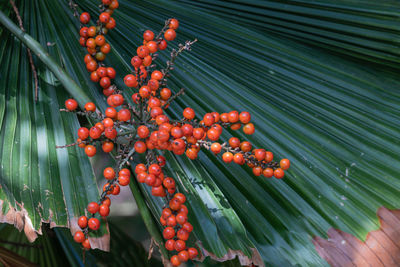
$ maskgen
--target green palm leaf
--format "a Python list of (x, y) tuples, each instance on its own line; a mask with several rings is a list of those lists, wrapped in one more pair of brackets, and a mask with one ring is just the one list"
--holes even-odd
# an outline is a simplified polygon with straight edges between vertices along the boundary
[[(2, 141), (0, 145), (1, 161), (0, 177), (1, 221), (15, 224), (17, 228), (24, 230), (28, 237), (32, 242), (37, 236), (36, 232), (41, 232), (40, 227), (43, 222), (49, 222), (53, 226), (62, 226), (76, 229), (77, 216), (82, 215), (88, 202), (96, 200), (99, 196), (96, 181), (89, 161), (80, 149), (60, 150), (55, 147), (75, 142), (76, 137), (72, 134), (79, 126), (76, 116), (69, 114), (61, 114), (59, 111), (68, 95), (59, 87), (54, 86), (44, 79), (39, 80), (40, 92), (38, 102), (34, 102), (34, 85), (26, 49), (7, 31), (2, 31), (0, 47), (1, 77), (0, 104), (0, 137)], [(44, 31), (45, 27), (38, 31), (34, 25), (40, 26), (42, 22), (40, 17), (28, 12), (33, 7), (28, 3), (20, 6), (21, 13), (25, 21), (25, 25), (31, 25), (30, 33), (44, 42), (50, 36)], [(36, 65), (39, 73), (49, 71), (38, 61)], [(93, 240), (93, 246), (103, 245), (103, 240)], [(106, 231), (104, 227), (99, 234), (103, 235)], [(49, 48), (49, 53), (53, 53), (57, 50)]]
[[(280, 10), (280, 20), (303, 19), (303, 24), (267, 27), (263, 18), (250, 22), (252, 8), (242, 9), (239, 20), (233, 16), (238, 4), (224, 4), (225, 8), (205, 3), (178, 3), (170, 1), (146, 1), (134, 2), (120, 1), (120, 9), (114, 13), (118, 27), (108, 35), (114, 50), (108, 61), (115, 67), (119, 76), (116, 84), (123, 87), (122, 78), (128, 71), (130, 58), (141, 41), (141, 32), (147, 28), (157, 31), (168, 17), (177, 17), (181, 22), (177, 38), (179, 42), (196, 38), (200, 39), (192, 51), (177, 60), (174, 76), (170, 81), (171, 89), (176, 92), (182, 87), (188, 88), (187, 93), (173, 104), (168, 112), (173, 117), (179, 117), (184, 107), (191, 106), (200, 114), (210, 111), (248, 110), (252, 115), (258, 131), (250, 138), (239, 132), (228, 132), (223, 137), (238, 136), (273, 151), (277, 158), (288, 157), (293, 163), (284, 180), (270, 180), (252, 175), (249, 169), (223, 163), (208, 152), (201, 153), (198, 160), (194, 162), (168, 154), (168, 174), (177, 178), (180, 191), (188, 192), (190, 215), (189, 221), (195, 226), (195, 236), (204, 254), (223, 261), (239, 255), (242, 263), (256, 262), (274, 266), (283, 265), (322, 266), (327, 264), (315, 251), (312, 240), (315, 235), (323, 236), (330, 227), (338, 228), (362, 239), (379, 225), (376, 212), (381, 205), (390, 208), (399, 207), (400, 170), (398, 157), (400, 81), (397, 74), (367, 61), (375, 61), (396, 67), (398, 63), (395, 35), (390, 11), (373, 20), (354, 5), (351, 21), (363, 17), (363, 23), (354, 23), (353, 28), (339, 28), (347, 23), (345, 18), (338, 19), (319, 4), (304, 8), (297, 7), (296, 18), (283, 15), (291, 11), (272, 1), (265, 2), (263, 9), (270, 12)], [(77, 23), (65, 1), (35, 1), (35, 10), (46, 23), (39, 24), (49, 32), (48, 37), (36, 36), (42, 44), (54, 43), (55, 55), (71, 75), (101, 108), (105, 107), (100, 91), (89, 80), (82, 61), (84, 53), (77, 42)], [(319, 45), (353, 55), (368, 60), (362, 62), (336, 55), (320, 48), (311, 47), (286, 36), (290, 30), (299, 32), (294, 37), (304, 40), (318, 40)], [(162, 202), (150, 196), (147, 188), (139, 186), (153, 215), (153, 220), (158, 221)], [(338, 42), (339, 34), (326, 41), (323, 36), (335, 31), (338, 26), (340, 34), (352, 37), (349, 42)], [(80, 7), (94, 13), (98, 6), (91, 1), (80, 1)], [(308, 19), (307, 12), (320, 11), (317, 18)], [(348, 9), (348, 5), (337, 1), (336, 8)], [(368, 38), (375, 39), (362, 47), (358, 44)], [(362, 32), (372, 23), (378, 23), (373, 30)], [(168, 56), (166, 52), (159, 55), (163, 62)], [(293, 9), (301, 3), (295, 1), (289, 7)], [(132, 91), (127, 89), (124, 94), (128, 98)], [(314, 34), (313, 27), (319, 31)]]

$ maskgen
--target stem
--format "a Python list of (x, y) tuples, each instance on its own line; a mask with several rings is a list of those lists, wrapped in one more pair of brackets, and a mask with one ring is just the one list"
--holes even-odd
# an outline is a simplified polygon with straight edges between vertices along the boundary
[(0, 12), (0, 23), (4, 25), (4, 26), (20, 40), (42, 61), (53, 73), (64, 87), (69, 93), (69, 94), (74, 96), (82, 109), (86, 103), (90, 102), (90, 98), (84, 92), (67, 73), (64, 69), (62, 69), (59, 65), (37, 41), (29, 35), (20, 29), (16, 24), (1, 11)]

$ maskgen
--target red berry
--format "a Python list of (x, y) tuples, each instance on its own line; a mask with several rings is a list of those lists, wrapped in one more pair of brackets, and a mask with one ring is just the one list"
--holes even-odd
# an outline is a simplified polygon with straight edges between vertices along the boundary
[(102, 130), (99, 127), (95, 126), (93, 128), (92, 126), (89, 132), (89, 134), (92, 139), (96, 139), (100, 138), (101, 134), (102, 134)]
[(189, 232), (185, 231), (187, 230), (181, 229), (179, 230), (178, 230), (177, 234), (177, 238), (182, 240), (184, 241), (188, 240), (189, 236)]
[(133, 58), (132, 56), (131, 63), (135, 68), (139, 68), (142, 64), (142, 59), (138, 56), (134, 56)]
[(82, 127), (78, 129), (78, 137), (82, 140), (86, 140), (89, 136), (89, 131), (86, 127)]
[(82, 246), (87, 250), (89, 250), (91, 247), (89, 240), (90, 239), (86, 239), (82, 242)]
[(79, 227), (83, 229), (87, 227), (87, 223), (88, 221), (86, 216), (80, 216), (78, 220), (78, 223)]
[(169, 24), (169, 28), (175, 30), (179, 27), (179, 21), (177, 19), (173, 18), (174, 19), (171, 19)]
[(251, 118), (251, 116), (249, 112), (244, 111), (240, 113), (239, 118), (240, 122), (244, 124), (246, 124), (250, 122)]
[(81, 231), (77, 231), (74, 236), (74, 241), (78, 243), (82, 243), (85, 239), (85, 236), (83, 232)]
[(144, 58), (149, 55), (150, 52), (148, 47), (147, 47), (143, 45), (141, 47), (140, 45), (137, 49), (137, 53), (140, 58)]
[(243, 131), (245, 134), (250, 135), (254, 134), (255, 130), (254, 124), (253, 123), (249, 123), (247, 124), (243, 127)]
[(118, 112), (117, 119), (120, 121), (129, 121), (131, 118), (131, 113), (129, 109), (122, 109)]
[(85, 153), (86, 153), (88, 157), (93, 157), (95, 155), (97, 151), (96, 152), (96, 147), (95, 147), (92, 145), (87, 145), (85, 148)]
[(186, 198), (184, 194), (180, 193), (176, 193), (174, 196), (174, 198), (178, 199), (181, 203), (182, 204), (184, 204), (186, 200)]
[(170, 41), (174, 40), (176, 38), (176, 34), (175, 30), (171, 29), (168, 29), (164, 34), (164, 36), (165, 40)]
[(94, 202), (90, 202), (87, 207), (88, 212), (94, 214), (98, 212), (99, 208), (99, 207), (98, 203)]
[(133, 74), (129, 74), (125, 76), (124, 81), (125, 85), (129, 87), (136, 87), (138, 84), (138, 80), (137, 82), (136, 76), (132, 75)]
[(165, 246), (168, 251), (172, 251), (174, 250), (175, 240), (171, 239), (170, 239), (165, 242)]
[(130, 177), (128, 176), (122, 175), (118, 177), (118, 181), (121, 186), (125, 186), (129, 184), (130, 182)]
[(195, 113), (193, 109), (189, 107), (188, 107), (184, 109), (183, 114), (184, 118), (189, 119), (187, 120), (191, 120), (195, 117)]
[(104, 169), (103, 173), (104, 177), (108, 180), (111, 180), (115, 178), (115, 172), (113, 168), (109, 167), (108, 167)]
[(146, 30), (143, 35), (143, 39), (146, 41), (152, 41), (154, 38), (154, 33), (152, 31), (148, 30)]
[(179, 259), (177, 255), (173, 255), (170, 260), (173, 267), (174, 266), (178, 266), (182, 263), (179, 261)]
[(178, 258), (180, 262), (185, 262), (189, 260), (189, 253), (185, 250), (182, 251), (178, 253)]
[(192, 259), (196, 258), (198, 254), (198, 253), (197, 249), (193, 248), (188, 248), (189, 258)]
[(67, 109), (71, 111), (75, 110), (78, 106), (78, 104), (76, 100), (72, 99), (69, 99), (65, 101), (65, 105)]
[(290, 167), (290, 163), (289, 159), (283, 159), (280, 161), (280, 165), (281, 169), (286, 170)]
[(181, 240), (177, 240), (175, 243), (174, 247), (176, 251), (179, 251), (177, 252), (184, 250), (186, 247), (186, 245), (185, 241)]
[(83, 12), (80, 16), (80, 21), (82, 24), (86, 24), (89, 23), (90, 19), (90, 14), (87, 12)]
[(110, 21), (110, 17), (111, 17), (109, 13), (105, 12), (104, 12), (100, 14), (99, 19), (102, 23), (106, 24)]
[(166, 227), (163, 231), (163, 237), (166, 239), (172, 239), (175, 235), (175, 230), (171, 227)]
[(284, 172), (281, 168), (277, 168), (279, 169), (274, 170), (274, 174), (275, 178), (280, 179), (284, 177)]
[(167, 42), (165, 40), (161, 40), (159, 44), (158, 45), (158, 49), (161, 50), (165, 50), (167, 47)]
[(98, 230), (100, 226), (100, 221), (96, 218), (90, 218), (88, 221), (88, 225), (89, 229), (94, 230)]
[(110, 209), (108, 205), (102, 204), (101, 206), (100, 204), (99, 210), (99, 214), (104, 217), (108, 216), (110, 211)]

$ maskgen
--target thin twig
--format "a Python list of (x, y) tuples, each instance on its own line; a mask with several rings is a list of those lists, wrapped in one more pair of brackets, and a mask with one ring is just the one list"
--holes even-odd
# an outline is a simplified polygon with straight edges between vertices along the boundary
[[(31, 68), (33, 73), (35, 85), (35, 102), (39, 101), (38, 100), (38, 79), (36, 69), (34, 64), (33, 59), (31, 52), (32, 51), (28, 48), (26, 48), (30, 63)], [(16, 6), (14, 1), (12, 0), (10, 0), (10, 4), (11, 4), (19, 22), (19, 26), (21, 29), (21, 30), (25, 32), (25, 30), (23, 26), (23, 23), (21, 18), (17, 7)]]
[(183, 88), (181, 88), (180, 91), (179, 91), (167, 100), (165, 104), (164, 103), (163, 107), (165, 110), (172, 101), (173, 101), (179, 96), (183, 94), (184, 94), (185, 89)]
[(151, 238), (151, 242), (149, 248), (148, 260), (149, 260), (151, 259), (154, 248), (154, 240), (155, 239)]

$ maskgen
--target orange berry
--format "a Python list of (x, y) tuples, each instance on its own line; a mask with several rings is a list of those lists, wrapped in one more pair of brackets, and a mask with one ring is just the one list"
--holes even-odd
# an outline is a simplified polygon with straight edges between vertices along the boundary
[(192, 259), (196, 258), (198, 254), (198, 253), (197, 249), (193, 248), (188, 248), (189, 258)]
[(171, 19), (169, 24), (169, 28), (175, 30), (179, 27), (179, 22), (178, 20), (173, 18), (174, 19)]
[(137, 141), (134, 146), (136, 152), (139, 153), (143, 153), (145, 152), (147, 148), (145, 143), (142, 141)]
[(232, 111), (228, 113), (228, 120), (230, 123), (234, 123), (238, 122), (239, 118), (239, 114), (238, 111)]
[(173, 267), (174, 266), (178, 266), (182, 263), (179, 261), (179, 259), (177, 255), (173, 255), (170, 260)]
[(146, 30), (143, 34), (143, 39), (146, 41), (152, 41), (154, 38), (154, 33), (152, 31), (148, 30)]
[(106, 24), (110, 21), (110, 17), (111, 17), (109, 13), (105, 12), (104, 12), (100, 14), (99, 19), (102, 23)]
[(102, 35), (97, 35), (95, 39), (95, 42), (97, 46), (101, 46), (105, 44), (106, 40), (104, 36)]
[(149, 55), (150, 52), (148, 47), (147, 47), (143, 45), (141, 47), (140, 45), (137, 49), (137, 54), (140, 58), (144, 58)]
[(106, 43), (100, 47), (100, 51), (105, 54), (107, 54), (111, 51), (111, 47), (110, 44)]
[(81, 231), (77, 231), (74, 235), (74, 241), (78, 243), (82, 243), (85, 239), (85, 236), (83, 232)]
[(245, 162), (243, 154), (239, 153), (236, 153), (233, 158), (233, 160), (236, 164), (243, 165)]
[(284, 177), (284, 171), (280, 168), (276, 168), (278, 169), (274, 170), (274, 174), (275, 178), (280, 179)]
[(187, 216), (186, 214), (178, 213), (176, 216), (176, 221), (181, 225), (183, 225), (187, 220)]
[(144, 172), (148, 171), (147, 170), (146, 166), (144, 165), (146, 164), (141, 163), (139, 164), (137, 164), (135, 168), (135, 173), (138, 174)]
[(173, 210), (175, 210), (173, 211), (179, 210), (180, 207), (182, 203), (178, 200), (178, 199), (174, 198), (169, 202), (169, 207)]
[(96, 218), (90, 218), (88, 221), (88, 225), (89, 229), (94, 230), (98, 230), (100, 227), (100, 221)]
[[(198, 151), (192, 148), (188, 148), (185, 153), (188, 158), (192, 160), (196, 159), (198, 156)], [(180, 154), (178, 153), (177, 153), (175, 154)]]
[(118, 0), (112, 0), (110, 6), (109, 4), (109, 8), (113, 10), (119, 7), (119, 5)]
[(171, 227), (166, 227), (163, 231), (163, 237), (166, 239), (172, 239), (175, 235), (175, 230)]
[(167, 100), (171, 97), (172, 93), (170, 89), (167, 88), (163, 88), (160, 92), (161, 99), (166, 100)]
[(280, 165), (281, 169), (286, 170), (290, 167), (290, 161), (287, 159), (283, 159), (280, 161)]
[(118, 181), (121, 186), (125, 186), (129, 184), (130, 182), (130, 177), (125, 175), (120, 176), (118, 177)]
[(75, 110), (78, 106), (78, 104), (76, 100), (72, 99), (69, 99), (65, 101), (65, 105), (67, 109), (71, 111)]
[(263, 170), (263, 175), (268, 178), (271, 178), (274, 174), (274, 170), (271, 168), (267, 168)]
[(114, 18), (110, 17), (110, 19), (108, 23), (107, 22), (106, 27), (107, 29), (111, 29), (115, 28), (116, 24), (116, 22)]
[(185, 249), (186, 248), (186, 244), (185, 241), (178, 239), (180, 240), (176, 240), (174, 247), (176, 251), (180, 252), (181, 251)]
[(236, 148), (240, 146), (240, 142), (239, 138), (235, 137), (231, 137), (229, 140), (229, 144), (232, 148)]
[(137, 78), (133, 74), (129, 74), (124, 77), (124, 82), (126, 86), (131, 87), (136, 87), (138, 84)]
[(248, 152), (251, 151), (252, 147), (251, 143), (247, 141), (243, 141), (240, 145), (240, 149), (244, 152)]
[(87, 207), (88, 212), (94, 214), (98, 212), (99, 208), (99, 207), (98, 203), (94, 202), (90, 202)]
[(80, 16), (80, 21), (82, 24), (86, 24), (89, 23), (90, 19), (90, 14), (87, 12), (83, 12)]
[(99, 83), (102, 88), (107, 89), (109, 86), (110, 88), (111, 82), (111, 81), (109, 77), (104, 77), (100, 79), (100, 83)]
[(81, 229), (83, 229), (87, 227), (87, 224), (88, 220), (86, 216), (80, 216), (78, 220), (78, 224)]
[(108, 216), (110, 211), (110, 209), (108, 205), (102, 204), (101, 206), (100, 204), (99, 210), (99, 214), (104, 217)]
[(273, 153), (269, 151), (267, 151), (266, 154), (265, 161), (268, 163), (272, 161), (273, 159)]
[(89, 134), (92, 139), (96, 139), (100, 138), (101, 134), (102, 134), (102, 130), (98, 127), (94, 126), (93, 128), (92, 126), (89, 132)]
[(193, 231), (193, 227), (189, 222), (185, 222), (182, 226), (182, 230), (183, 229), (189, 233)]
[(154, 53), (157, 52), (158, 48), (158, 46), (156, 42), (155, 41), (151, 41), (146, 44), (146, 45), (148, 48), (150, 52), (150, 53)]
[(216, 129), (214, 128), (212, 128), (208, 130), (207, 133), (207, 137), (212, 141), (216, 141), (218, 140), (220, 136), (220, 132)]
[(158, 49), (161, 50), (165, 50), (167, 47), (167, 42), (165, 40), (161, 40), (158, 45)]
[(230, 152), (225, 152), (222, 156), (222, 158), (225, 163), (229, 163), (232, 162), (233, 158), (233, 154)]
[(266, 151), (263, 149), (256, 149), (253, 151), (255, 158), (259, 161), (261, 161), (265, 159), (266, 155)]
[(82, 242), (82, 246), (87, 250), (89, 250), (91, 247), (89, 240), (90, 239), (86, 239)]
[[(144, 57), (143, 60), (143, 66), (147, 67), (151, 65), (152, 61), (152, 57), (149, 55), (148, 55)], [(150, 48), (149, 51), (150, 53)]]
[(180, 193), (176, 193), (174, 196), (174, 198), (178, 199), (181, 203), (182, 204), (184, 204), (186, 200), (186, 198), (184, 194)]
[(110, 141), (105, 141), (104, 143), (103, 141), (102, 148), (105, 153), (108, 153), (112, 151), (114, 147), (114, 143)]
[(163, 77), (163, 75), (161, 71), (156, 70), (154, 71), (153, 71), (151, 75), (151, 79), (154, 79), (160, 81)]
[(131, 118), (131, 113), (129, 109), (122, 109), (118, 112), (117, 119), (120, 121), (129, 121)]
[(255, 130), (254, 124), (253, 123), (249, 123), (245, 125), (244, 124), (243, 131), (244, 133), (248, 135), (250, 135), (254, 134)]
[(239, 119), (241, 123), (246, 124), (250, 122), (251, 118), (251, 116), (249, 112), (244, 111), (239, 114)]
[(111, 201), (109, 197), (106, 196), (104, 200), (102, 202), (103, 206), (104, 205), (110, 206), (111, 205)]
[(189, 260), (189, 253), (185, 250), (181, 251), (178, 254), (178, 258), (180, 262), (185, 262)]
[(85, 148), (85, 153), (86, 153), (88, 157), (93, 157), (96, 153), (97, 152), (95, 147), (92, 145), (87, 145)]
[(175, 39), (176, 38), (176, 34), (175, 30), (171, 29), (169, 29), (164, 33), (164, 37), (166, 41), (171, 41)]
[(171, 239), (167, 240), (165, 243), (165, 247), (168, 251), (172, 251), (174, 250), (175, 240)]
[(116, 175), (114, 169), (110, 167), (108, 167), (104, 169), (103, 173), (104, 177), (108, 180), (111, 180), (116, 177), (114, 176)]
[(82, 127), (78, 129), (78, 137), (82, 140), (86, 140), (89, 136), (89, 131), (86, 127)]
[(259, 166), (257, 166), (252, 169), (253, 173), (255, 176), (259, 176), (263, 173), (263, 169)]

